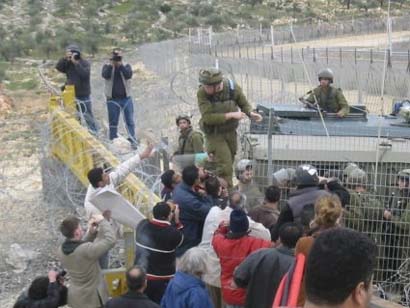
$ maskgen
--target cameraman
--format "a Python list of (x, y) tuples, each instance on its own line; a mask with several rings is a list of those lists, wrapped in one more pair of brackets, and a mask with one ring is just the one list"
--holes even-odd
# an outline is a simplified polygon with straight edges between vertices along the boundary
[(56, 68), (59, 72), (66, 74), (67, 78), (66, 85), (74, 85), (77, 104), (76, 106), (77, 110), (85, 120), (89, 129), (93, 134), (97, 133), (97, 128), (92, 111), (92, 107), (90, 97), (91, 90), (90, 89), (90, 63), (82, 58), (80, 47), (72, 43), (71, 45), (67, 46), (65, 56), (58, 61)]
[(102, 69), (102, 76), (105, 80), (105, 93), (107, 100), (107, 105), (109, 121), (109, 139), (112, 140), (118, 137), (117, 133), (120, 114), (123, 110), (128, 134), (128, 139), (134, 149), (137, 149), (137, 142), (135, 134), (134, 111), (133, 102), (131, 95), (131, 80), (133, 72), (131, 66), (128, 64), (123, 64), (121, 51), (115, 48), (110, 59), (110, 64), (105, 64)]
[(13, 308), (54, 308), (66, 305), (67, 297), (67, 288), (63, 284), (63, 280), (56, 271), (48, 271), (48, 277), (43, 276), (35, 278), (31, 284), (28, 290), (22, 293), (17, 300)]
[(70, 276), (70, 286), (68, 292), (68, 305), (73, 308), (92, 308), (103, 307), (108, 299), (108, 291), (101, 270), (98, 259), (115, 245), (116, 239), (115, 234), (110, 224), (102, 215), (96, 214), (89, 221), (88, 229), (86, 234), (83, 238), (83, 231), (80, 225), (80, 220), (74, 216), (70, 216), (63, 220), (60, 226), (60, 231), (66, 239), (57, 252), (62, 265), (67, 271)]

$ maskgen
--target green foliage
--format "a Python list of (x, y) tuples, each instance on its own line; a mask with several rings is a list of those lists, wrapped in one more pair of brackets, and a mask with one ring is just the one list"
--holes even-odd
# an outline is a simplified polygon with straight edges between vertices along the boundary
[(243, 3), (249, 4), (253, 6), (257, 5), (255, 4), (259, 4), (263, 3), (263, 0), (242, 0)]
[(125, 2), (113, 7), (113, 12), (117, 14), (122, 15), (131, 12), (131, 11), (134, 6), (135, 5), (131, 2), (133, 1), (127, 1)]
[(159, 8), (159, 9), (162, 13), (166, 14), (172, 10), (170, 9), (172, 9), (170, 5), (166, 3), (163, 3)]
[(38, 81), (37, 77), (32, 79), (21, 81), (14, 81), (8, 84), (7, 87), (8, 90), (14, 90), (12, 91), (19, 90), (32, 90), (37, 88), (38, 86)]
[[(135, 44), (172, 38), (174, 33), (187, 33), (187, 27), (212, 26), (215, 31), (221, 31), (241, 25), (256, 27), (260, 24), (264, 27), (269, 27), (272, 21), (284, 18), (294, 17), (300, 22), (327, 18), (330, 22), (333, 17), (359, 18), (366, 15), (377, 14), (375, 9), (381, 6), (385, 9), (387, 0), (288, 0), (232, 0), (228, 1), (208, 0), (192, 0), (186, 1), (158, 0), (47, 0), (53, 2), (55, 10), (51, 13), (54, 18), (48, 19), (44, 9), (46, 2), (45, 0), (25, 0), (22, 15), (25, 19), (23, 23), (0, 25), (0, 60), (13, 61), (16, 57), (29, 56), (42, 59), (57, 58), (63, 53), (66, 46), (71, 43), (78, 43), (86, 54), (94, 55), (100, 51), (105, 51), (113, 46), (127, 47)], [(393, 11), (399, 9), (404, 12), (410, 8), (410, 1), (396, 0), (391, 3)], [(2, 6), (13, 4), (13, 0), (0, 0), (0, 14)], [(165, 14), (165, 18), (159, 15)], [(47, 27), (44, 26), (47, 19)]]
[(220, 30), (222, 25), (224, 22), (224, 21), (221, 15), (216, 13), (212, 13), (214, 14), (209, 15), (206, 21), (207, 24), (213, 26), (213, 30), (216, 31)]
[(0, 83), (4, 80), (5, 80), (6, 77), (6, 73), (5, 69), (0, 66)]

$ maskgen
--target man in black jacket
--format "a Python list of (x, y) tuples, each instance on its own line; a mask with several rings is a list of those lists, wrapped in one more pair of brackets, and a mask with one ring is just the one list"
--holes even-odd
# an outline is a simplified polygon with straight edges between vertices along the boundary
[[(136, 254), (135, 263), (143, 268), (147, 273), (147, 286), (145, 293), (150, 299), (159, 304), (168, 284), (169, 280), (173, 278), (176, 270), (176, 248), (183, 242), (183, 235), (181, 230), (182, 226), (179, 220), (179, 211), (178, 206), (164, 202), (158, 202), (153, 209), (153, 219), (150, 220), (146, 219), (140, 222), (136, 229)], [(172, 219), (176, 225), (171, 224)]]
[(66, 81), (66, 85), (74, 85), (75, 90), (76, 106), (81, 118), (84, 119), (89, 129), (93, 133), (97, 133), (97, 128), (92, 111), (92, 106), (90, 96), (91, 92), (90, 81), (90, 63), (82, 58), (81, 50), (76, 44), (72, 44), (67, 47), (65, 56), (58, 61), (56, 68), (59, 72), (66, 74), (67, 79)]
[(302, 224), (302, 219), (304, 212), (311, 207), (310, 215), (310, 219), (313, 219), (314, 213), (313, 209), (316, 201), (319, 197), (330, 195), (330, 193), (325, 190), (319, 188), (319, 178), (317, 170), (314, 166), (306, 164), (300, 166), (296, 169), (295, 176), (295, 180), (297, 187), (297, 189), (289, 194), (289, 198), (284, 208), (282, 208), (276, 224), (272, 231), (272, 240), (275, 241), (278, 239), (278, 231), (283, 224), (287, 222), (294, 222)]
[(234, 281), (238, 287), (247, 288), (247, 293), (245, 307), (248, 308), (256, 307), (261, 308), (268, 308), (272, 307), (273, 300), (282, 278), (288, 271), (294, 261), (294, 249), (298, 240), (302, 235), (302, 228), (298, 225), (294, 223), (286, 223), (280, 228), (279, 232), (280, 246), (276, 248), (271, 248), (261, 249), (248, 256), (236, 269), (234, 273)]
[(105, 90), (104, 90), (107, 101), (107, 107), (109, 123), (109, 139), (112, 140), (118, 137), (117, 133), (118, 129), (119, 119), (122, 110), (123, 112), (128, 135), (128, 139), (132, 147), (135, 149), (137, 148), (137, 142), (135, 134), (134, 111), (133, 101), (131, 95), (131, 79), (133, 74), (132, 67), (128, 64), (123, 63), (123, 59), (121, 51), (117, 49), (114, 49), (109, 64), (105, 64), (102, 69), (102, 77), (104, 78)]
[(152, 301), (143, 293), (147, 285), (146, 275), (143, 269), (137, 266), (131, 268), (126, 272), (126, 276), (128, 291), (127, 293), (119, 297), (110, 300), (106, 303), (105, 308), (123, 308), (127, 307), (140, 308), (159, 308), (160, 306)]
[(55, 308), (66, 305), (67, 297), (67, 288), (58, 281), (58, 273), (54, 271), (49, 271), (48, 277), (37, 277), (31, 284), (27, 292), (23, 292), (19, 297), (13, 308)]

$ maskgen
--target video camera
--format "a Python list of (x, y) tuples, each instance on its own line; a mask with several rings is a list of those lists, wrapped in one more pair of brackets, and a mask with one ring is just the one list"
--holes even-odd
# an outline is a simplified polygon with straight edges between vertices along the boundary
[(71, 56), (73, 59), (78, 61), (79, 59), (80, 61), (81, 56), (80, 52), (76, 51), (72, 51), (72, 55)]
[(122, 56), (121, 56), (119, 51), (113, 51), (112, 56), (110, 60), (117, 62), (121, 62), (122, 60)]

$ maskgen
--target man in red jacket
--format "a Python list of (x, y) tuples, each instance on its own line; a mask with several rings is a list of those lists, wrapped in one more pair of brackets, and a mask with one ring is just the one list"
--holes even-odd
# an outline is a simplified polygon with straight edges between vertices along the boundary
[(229, 228), (226, 224), (222, 224), (216, 232), (212, 240), (212, 244), (216, 253), (220, 260), (221, 266), (221, 286), (223, 298), (226, 304), (226, 308), (238, 308), (244, 305), (246, 297), (246, 289), (241, 288), (237, 288), (233, 282), (233, 273), (236, 267), (252, 252), (261, 248), (268, 248), (272, 246), (271, 242), (257, 238), (252, 237), (248, 235), (249, 223), (248, 219), (244, 211), (240, 210), (233, 210), (230, 215)]

